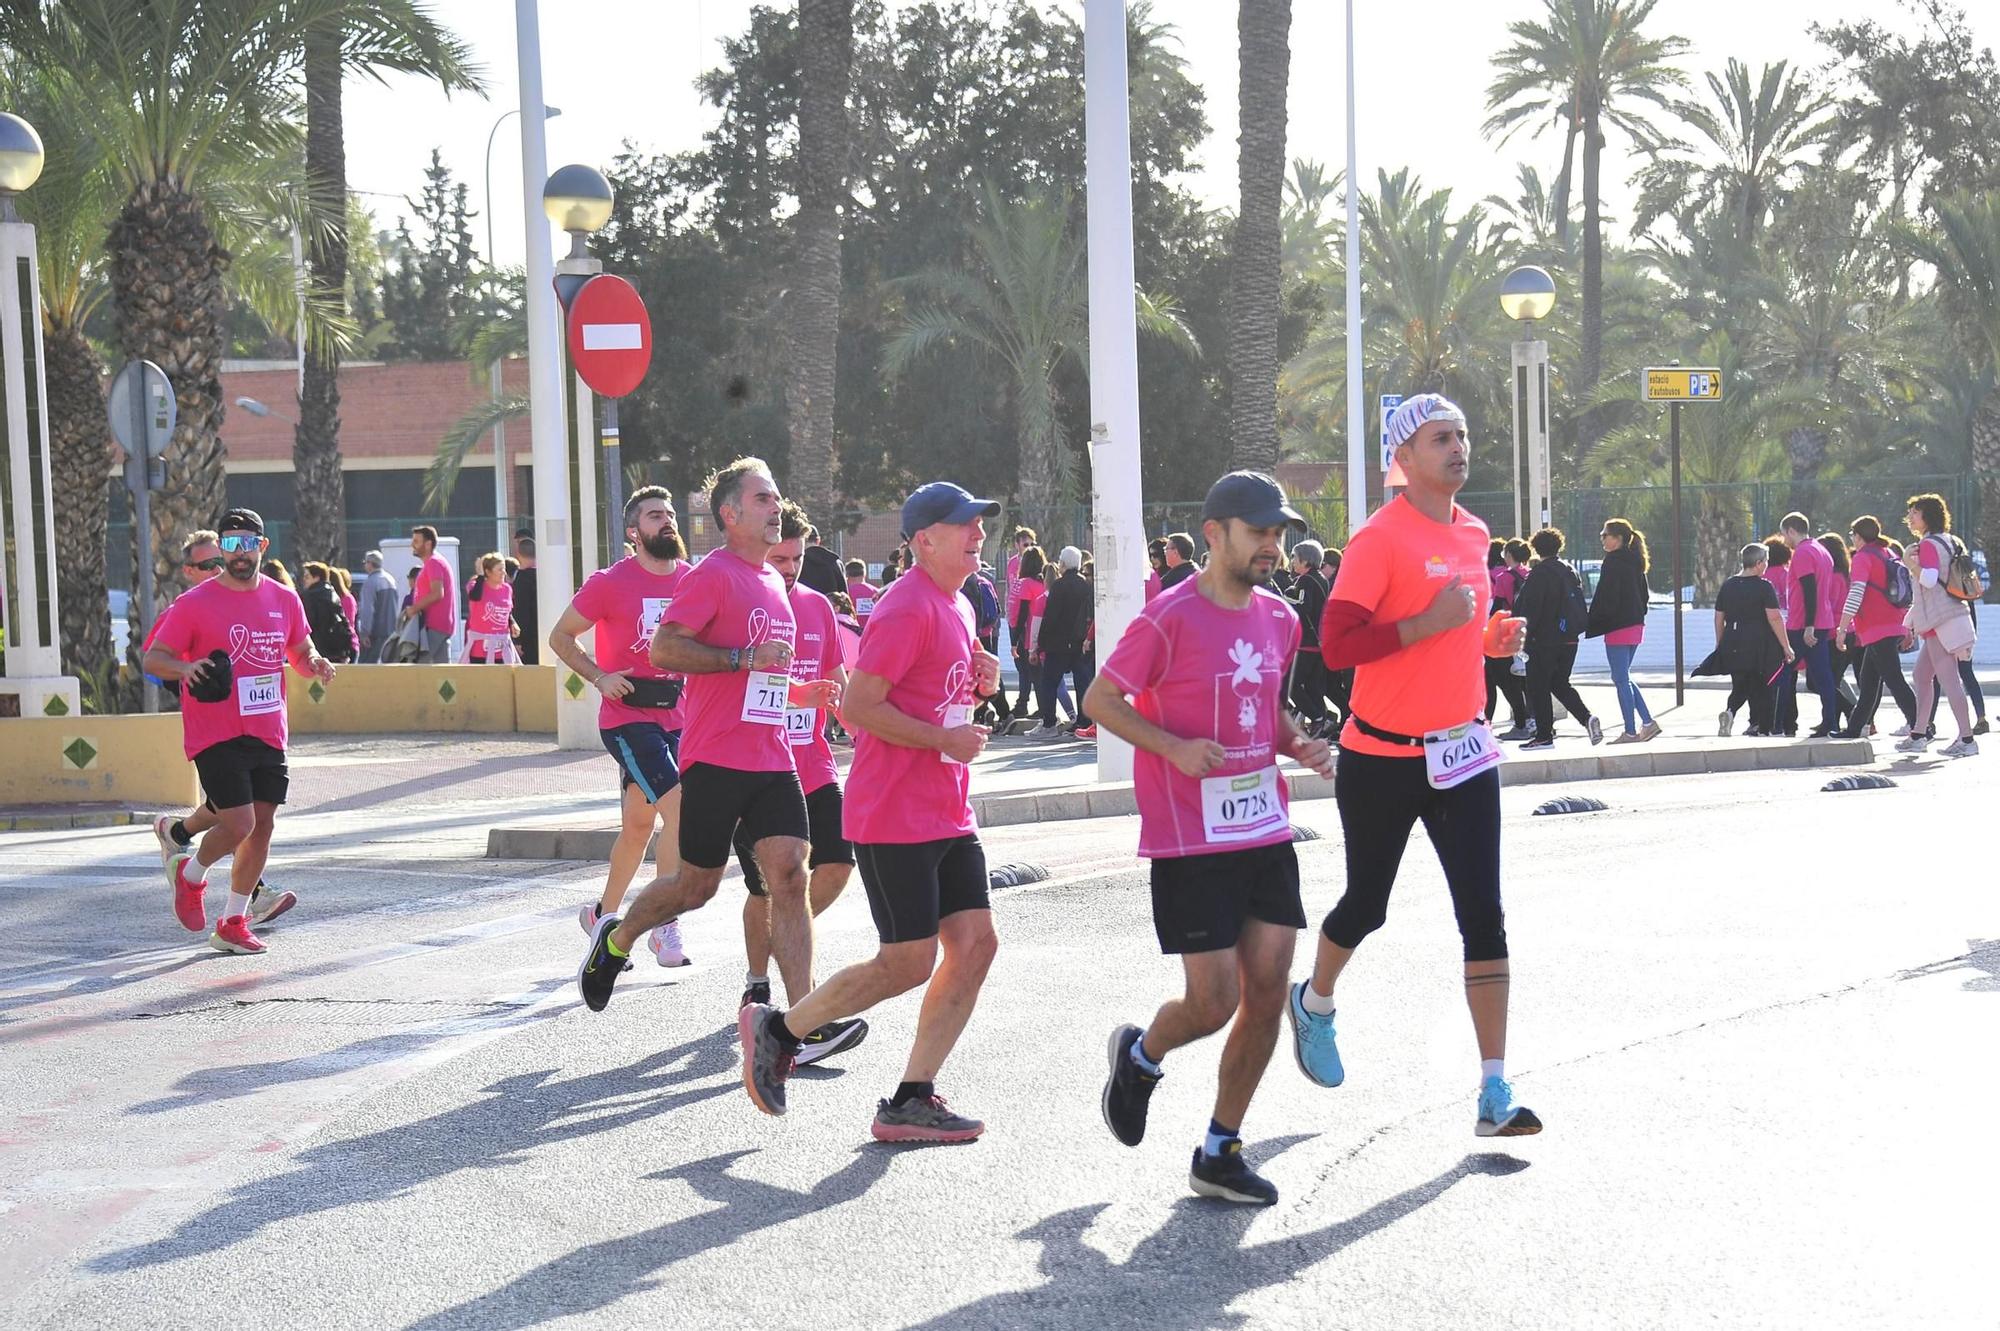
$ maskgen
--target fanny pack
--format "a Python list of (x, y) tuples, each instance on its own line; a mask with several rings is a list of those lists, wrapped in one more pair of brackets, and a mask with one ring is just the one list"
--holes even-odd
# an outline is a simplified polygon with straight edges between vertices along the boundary
[[(1374, 726), (1355, 714), (1350, 713), (1349, 719), (1362, 734), (1383, 742), (1405, 747), (1421, 749), (1425, 747), (1426, 741), (1423, 737), (1402, 734)], [(1475, 718), (1475, 722), (1484, 723), (1484, 716)]]
[(632, 687), (630, 692), (618, 701), (636, 708), (669, 710), (679, 706), (685, 682), (679, 678), (647, 678), (627, 677)]

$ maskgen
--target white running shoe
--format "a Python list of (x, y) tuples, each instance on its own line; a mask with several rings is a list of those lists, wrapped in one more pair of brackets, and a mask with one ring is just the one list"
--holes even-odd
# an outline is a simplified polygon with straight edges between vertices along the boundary
[(579, 925), (587, 936), (594, 936), (596, 928), (601, 916), (598, 902), (593, 901), (581, 906), (578, 916)]
[(685, 952), (678, 920), (672, 920), (659, 926), (649, 934), (648, 945), (659, 965), (668, 968), (677, 968), (689, 965), (691, 961)]
[(153, 821), (152, 828), (158, 844), (163, 867), (174, 856), (189, 848), (182, 846), (173, 839), (170, 828), (177, 818), (170, 814), (162, 814)]
[(1898, 742), (1894, 747), (1897, 752), (1914, 753), (1924, 752), (1932, 741), (1929, 735), (1919, 733), (1909, 735)]
[(1954, 758), (1977, 755), (1979, 751), (1976, 740), (1969, 736), (1961, 736), (1939, 751), (1940, 755), (1949, 758)]
[(1909, 725), (1905, 724), (1892, 732), (1892, 736), (1899, 739), (1911, 737), (1911, 730)]
[(1603, 733), (1600, 719), (1593, 715), (1587, 719), (1586, 728), (1590, 743), (1595, 746), (1603, 743)]
[(1732, 732), (1734, 720), (1733, 714), (1729, 710), (1725, 709), (1718, 713), (1718, 736), (1723, 737), (1729, 737)]

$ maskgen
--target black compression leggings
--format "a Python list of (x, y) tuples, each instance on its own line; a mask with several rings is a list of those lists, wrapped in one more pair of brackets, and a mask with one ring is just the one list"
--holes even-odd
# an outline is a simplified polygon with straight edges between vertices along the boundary
[(1389, 758), (1342, 749), (1335, 769), (1335, 793), (1345, 838), (1347, 890), (1322, 924), (1326, 939), (1350, 950), (1385, 922), (1389, 894), (1414, 825), (1421, 820), (1443, 867), (1468, 962), (1505, 959), (1508, 955), (1500, 890), (1500, 784), (1496, 768), (1447, 791), (1429, 786), (1422, 757)]

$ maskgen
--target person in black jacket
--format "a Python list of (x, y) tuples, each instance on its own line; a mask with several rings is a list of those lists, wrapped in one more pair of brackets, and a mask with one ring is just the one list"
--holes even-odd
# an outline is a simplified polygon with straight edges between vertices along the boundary
[(304, 565), (305, 585), (300, 595), (315, 650), (329, 661), (345, 663), (353, 660), (353, 640), (350, 626), (325, 563), (313, 562)]
[(1578, 574), (1559, 558), (1565, 541), (1561, 531), (1551, 527), (1535, 533), (1530, 543), (1538, 558), (1515, 603), (1514, 613), (1528, 620), (1526, 635), (1528, 658), (1526, 688), (1537, 731), (1523, 749), (1545, 749), (1553, 746), (1553, 701), (1560, 700), (1571, 716), (1584, 722), (1592, 744), (1602, 743), (1601, 725), (1569, 682), (1587, 614), (1582, 608), (1583, 598)]
[(515, 647), (523, 665), (538, 665), (542, 639), (539, 633), (538, 602), (538, 570), (535, 563), (535, 543), (530, 530), (522, 529), (515, 533), (514, 545), (517, 570), (510, 579), (514, 589), (514, 619), (521, 631)]
[(1607, 659), (1625, 727), (1614, 743), (1647, 742), (1661, 733), (1630, 674), (1631, 663), (1643, 638), (1650, 593), (1646, 577), (1648, 562), (1644, 535), (1623, 518), (1607, 519), (1600, 534), (1604, 552), (1596, 591), (1589, 609), (1585, 636), (1604, 638)]
[(1040, 721), (1045, 731), (1056, 728), (1056, 700), (1066, 674), (1074, 676), (1077, 711), (1074, 732), (1080, 738), (1094, 738), (1096, 732), (1082, 708), (1082, 699), (1093, 681), (1094, 671), (1085, 647), (1094, 619), (1093, 588), (1081, 574), (1082, 556), (1078, 547), (1064, 546), (1057, 556), (1063, 573), (1049, 589), (1038, 643), (1044, 655)]
[(1301, 644), (1292, 662), (1289, 695), (1291, 708), (1306, 718), (1308, 733), (1322, 738), (1326, 719), (1326, 671), (1320, 656), (1318, 629), (1330, 586), (1319, 568), (1324, 560), (1324, 547), (1317, 541), (1301, 540), (1289, 551), (1293, 583), (1284, 593), (1294, 606), (1301, 624)]

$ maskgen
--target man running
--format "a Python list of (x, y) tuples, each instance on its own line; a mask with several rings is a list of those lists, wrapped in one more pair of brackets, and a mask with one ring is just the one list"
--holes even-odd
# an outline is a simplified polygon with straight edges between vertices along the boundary
[[(163, 866), (217, 823), (215, 807), (205, 800), (182, 817), (162, 813), (152, 823)], [(190, 588), (220, 575), (224, 562), (215, 531), (199, 530), (188, 534), (183, 545), (181, 577)], [(249, 915), (252, 926), (268, 923), (292, 908), (299, 901), (295, 892), (273, 890), (260, 876), (253, 890)], [(151, 648), (165, 619), (157, 615), (142, 650)], [(177, 692), (177, 685), (167, 686)]]
[(215, 821), (195, 848), (172, 854), (165, 865), (177, 919), (193, 933), (208, 927), (204, 894), (209, 868), (232, 853), (230, 897), (208, 942), (219, 950), (251, 955), (267, 950), (251, 929), (252, 896), (268, 858), (276, 811), (288, 793), (285, 665), (329, 683), (336, 667), (316, 653), (297, 592), (260, 574), (261, 559), (268, 546), (261, 517), (251, 509), (230, 509), (218, 525), (222, 572), (190, 589), (171, 604), (142, 660), (147, 674), (181, 683), (184, 750), (196, 768)]
[(970, 765), (986, 744), (987, 730), (970, 722), (974, 708), (999, 690), (999, 661), (976, 646), (972, 613), (958, 589), (978, 565), (984, 518), (997, 515), (1000, 507), (945, 481), (920, 486), (902, 506), (901, 527), (915, 564), (879, 597), (845, 700), (842, 716), (857, 738), (844, 819), (882, 945), (874, 959), (843, 969), (797, 1002), (789, 1014), (761, 1003), (740, 1011), (744, 1084), (755, 1106), (770, 1115), (786, 1112), (786, 1082), (807, 1034), (929, 982), (902, 1081), (891, 1098), (880, 1100), (870, 1133), (884, 1142), (965, 1142), (980, 1136), (985, 1124), (952, 1111), (935, 1089), (935, 1078), (970, 1017), (997, 946), (988, 898), (988, 871), (969, 803)]
[(1293, 988), (1288, 1006), (1300, 1068), (1320, 1086), (1340, 1086), (1344, 1076), (1334, 1034), (1334, 983), (1361, 940), (1382, 925), (1400, 861), (1415, 823), (1421, 820), (1443, 867), (1463, 944), (1465, 990), (1482, 1064), (1475, 1132), (1481, 1137), (1537, 1134), (1543, 1125), (1531, 1111), (1516, 1104), (1503, 1072), (1510, 971), (1500, 888), (1500, 754), (1483, 712), (1484, 656), (1510, 656), (1521, 648), (1526, 622), (1500, 613), (1488, 620), (1487, 527), (1454, 502), (1468, 475), (1470, 449), (1464, 412), (1440, 395), (1429, 392), (1406, 400), (1389, 419), (1386, 436), (1408, 481), (1403, 493), (1374, 513), (1349, 542), (1321, 622), (1322, 657), (1329, 669), (1355, 668), (1350, 716), (1340, 737), (1334, 787), (1345, 839), (1346, 890), (1323, 924), (1313, 976)]
[(788, 675), (794, 654), (795, 621), (782, 579), (766, 562), (782, 533), (781, 496), (765, 462), (745, 457), (711, 475), (707, 486), (710, 507), (726, 541), (686, 572), (654, 635), (649, 654), (654, 667), (687, 676), (681, 756), (680, 865), (656, 877), (633, 902), (626, 915), (602, 914), (577, 977), (583, 998), (592, 1012), (604, 1009), (631, 948), (643, 934), (705, 904), (717, 891), (739, 823), (751, 844), (770, 893), (772, 949), (791, 992), (806, 992), (812, 963), (812, 925), (806, 902), (807, 810), (785, 731), (789, 708), (825, 706), (833, 698), (833, 684), (794, 685)]
[[(802, 510), (788, 500), (782, 504), (781, 540), (767, 560), (784, 580), (797, 627), (796, 648), (790, 674), (796, 686), (832, 682), (835, 691), (825, 706), (788, 708), (785, 728), (806, 802), (810, 832), (808, 907), (815, 920), (836, 900), (849, 881), (854, 863), (853, 849), (842, 832), (842, 794), (835, 760), (825, 732), (828, 710), (837, 705), (847, 682), (834, 606), (824, 594), (801, 583), (809, 525)], [(734, 845), (747, 891), (743, 914), (747, 975), (739, 1006), (770, 1003), (770, 915), (768, 895), (745, 829), (739, 824)], [(859, 1044), (869, 1031), (865, 1020), (833, 1021), (806, 1037), (795, 1060), (803, 1067)], [(803, 990), (786, 990), (794, 1003), (811, 990), (810, 974)]]
[(1153, 919), (1162, 951), (1183, 961), (1185, 994), (1164, 1004), (1146, 1028), (1123, 1024), (1112, 1033), (1102, 1111), (1117, 1140), (1134, 1147), (1144, 1138), (1148, 1103), (1168, 1053), (1234, 1024), (1222, 1052), (1218, 1092), (1205, 1140), (1194, 1152), (1189, 1182), (1196, 1194), (1242, 1203), (1273, 1205), (1278, 1191), (1241, 1159), (1240, 1126), (1278, 1038), (1296, 939), (1306, 924), (1288, 811), (1288, 787), (1276, 764), (1281, 753), (1331, 776), (1331, 746), (1301, 734), (1286, 707), (1287, 666), (1300, 643), (1301, 623), (1285, 598), (1268, 589), (1289, 526), (1305, 524), (1273, 478), (1240, 470), (1220, 478), (1205, 498), (1201, 521), (1211, 557), (1199, 575), (1159, 595), (1133, 620), (1083, 702), (1094, 721), (1135, 746), (1135, 793), (1141, 816), (1139, 855), (1151, 861)]
[[(602, 742), (620, 768), (621, 825), (612, 848), (605, 886), (598, 901), (582, 906), (578, 921), (587, 934), (594, 933), (601, 918), (617, 911), (657, 826), (656, 868), (663, 877), (676, 866), (681, 802), (678, 754), (683, 722), (682, 681), (650, 663), (652, 638), (688, 571), (670, 492), (656, 484), (635, 490), (624, 505), (624, 528), (636, 552), (589, 576), (548, 636), (550, 648), (559, 660), (600, 691), (599, 727)], [(688, 964), (677, 921), (669, 920), (650, 933), (649, 946), (661, 966), (676, 967)], [(576, 639), (594, 628), (595, 655), (584, 651)]]

